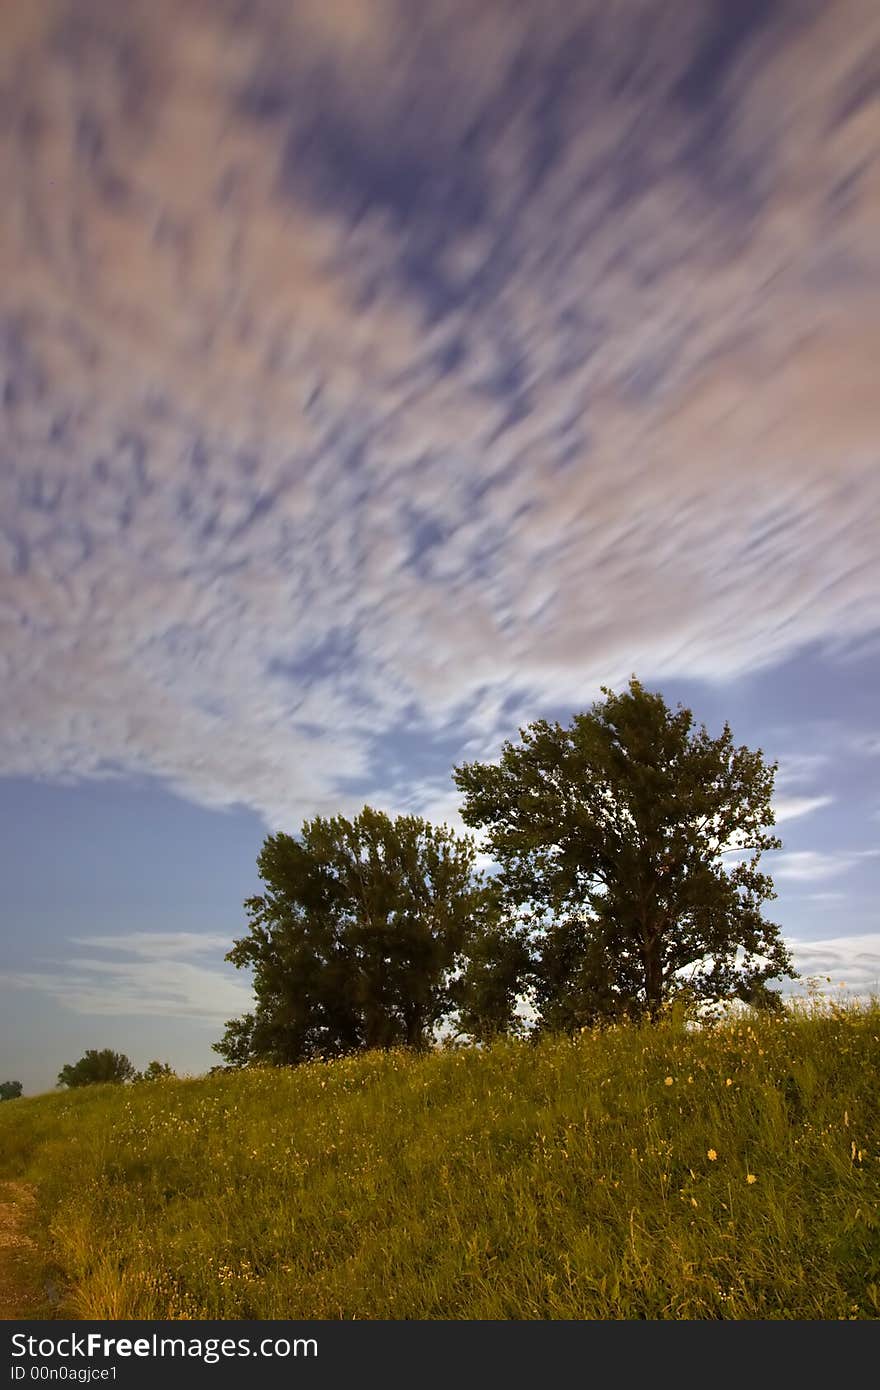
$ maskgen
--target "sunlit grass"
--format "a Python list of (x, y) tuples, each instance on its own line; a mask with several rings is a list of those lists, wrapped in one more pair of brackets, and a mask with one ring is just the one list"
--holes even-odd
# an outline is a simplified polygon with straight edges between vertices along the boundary
[(421, 1059), (395, 1052), (289, 1070), (266, 1069), (130, 1087), (101, 1087), (0, 1106), (0, 1176), (35, 1179), (53, 1260), (64, 1272), (68, 1316), (196, 1318), (854, 1318), (880, 1315), (880, 1006), (860, 1010), (815, 1005), (777, 1020), (748, 1015), (709, 1030), (689, 1030), (679, 1020), (552, 1040), (441, 1052)]

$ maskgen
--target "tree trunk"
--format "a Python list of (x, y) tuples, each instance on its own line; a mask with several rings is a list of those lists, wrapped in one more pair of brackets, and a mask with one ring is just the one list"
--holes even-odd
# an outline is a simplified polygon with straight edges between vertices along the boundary
[(650, 1019), (656, 1020), (663, 1001), (663, 974), (660, 936), (652, 934), (644, 946), (643, 953), (646, 1001)]

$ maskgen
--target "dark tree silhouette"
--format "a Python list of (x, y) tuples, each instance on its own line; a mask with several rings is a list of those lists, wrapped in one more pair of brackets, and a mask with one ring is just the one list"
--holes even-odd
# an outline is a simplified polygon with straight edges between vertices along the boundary
[(58, 1076), (58, 1085), (73, 1088), (102, 1083), (121, 1083), (131, 1080), (136, 1075), (134, 1066), (125, 1055), (109, 1049), (99, 1051), (93, 1049), (88, 1051), (74, 1064), (64, 1065)]

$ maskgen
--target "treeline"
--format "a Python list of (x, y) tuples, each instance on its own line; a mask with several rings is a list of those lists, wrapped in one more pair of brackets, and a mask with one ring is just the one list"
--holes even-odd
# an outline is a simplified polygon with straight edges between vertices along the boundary
[[(268, 835), (257, 863), (265, 891), (245, 902), (249, 932), (235, 942), (226, 959), (254, 971), (254, 1010), (230, 1022), (215, 1049), (233, 1068), (256, 1062), (290, 1064), (395, 1046), (424, 1051), (444, 1035), (482, 1042), (504, 1033), (566, 1031), (629, 1017), (656, 1017), (666, 1001), (681, 996), (702, 1004), (737, 998), (759, 1007), (779, 1008), (779, 997), (768, 982), (795, 974), (777, 926), (762, 919), (761, 904), (775, 896), (771, 878), (758, 867), (761, 853), (778, 848), (771, 800), (776, 764), (766, 765), (762, 752), (734, 746), (728, 724), (714, 740), (680, 704), (674, 711), (634, 678), (620, 695), (603, 686), (603, 698), (567, 726), (538, 720), (504, 745), (498, 763), (465, 763), (453, 770), (465, 825), (479, 832), (498, 872), (479, 872), (475, 840), (414, 816), (391, 817), (368, 806), (357, 816), (307, 819), (298, 836)], [(739, 851), (729, 869), (721, 856)]]
[[(173, 1077), (175, 1073), (169, 1064), (152, 1059), (142, 1071), (137, 1070), (126, 1054), (109, 1049), (89, 1049), (76, 1063), (64, 1065), (58, 1075), (57, 1084), (72, 1089), (97, 1084), (155, 1081), (167, 1077)], [(0, 1101), (18, 1098), (23, 1094), (22, 1082), (16, 1080), (0, 1082)]]

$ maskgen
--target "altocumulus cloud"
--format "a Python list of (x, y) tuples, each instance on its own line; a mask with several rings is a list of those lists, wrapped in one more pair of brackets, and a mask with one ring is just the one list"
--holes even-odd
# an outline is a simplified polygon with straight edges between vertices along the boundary
[[(355, 803), (352, 785), (383, 785), (377, 738), (403, 727), (486, 751), (511, 730), (511, 710), (576, 701), (631, 672), (719, 678), (769, 664), (809, 642), (848, 643), (876, 626), (880, 317), (880, 163), (876, 157), (880, 12), (873, 0), (816, 4), (542, 0), (514, 7), (496, 0), (203, 3), (199, 0), (46, 0), (2, 9), (2, 184), (0, 354), (3, 394), (0, 772), (63, 778), (151, 774), (206, 806), (248, 803), (274, 824)], [(422, 773), (389, 789), (404, 804), (426, 783)]]

